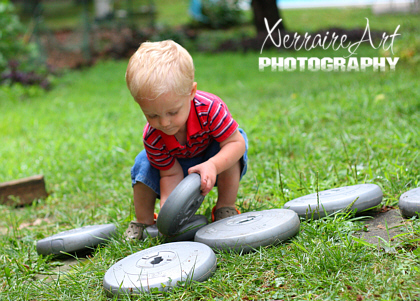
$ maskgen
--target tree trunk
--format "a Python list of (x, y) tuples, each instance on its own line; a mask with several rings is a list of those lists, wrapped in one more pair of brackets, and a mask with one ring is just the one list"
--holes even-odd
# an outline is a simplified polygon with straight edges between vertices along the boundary
[(25, 0), (23, 3), (23, 14), (29, 16), (35, 15), (40, 13), (40, 10), (41, 0)]
[[(278, 22), (280, 18), (280, 14), (279, 10), (277, 6), (276, 0), (251, 0), (251, 6), (253, 11), (254, 19), (254, 24), (257, 31), (257, 35), (267, 34), (267, 29), (264, 20), (266, 18), (268, 22), (270, 30)], [(277, 27), (281, 32), (285, 31), (284, 21), (282, 21)]]

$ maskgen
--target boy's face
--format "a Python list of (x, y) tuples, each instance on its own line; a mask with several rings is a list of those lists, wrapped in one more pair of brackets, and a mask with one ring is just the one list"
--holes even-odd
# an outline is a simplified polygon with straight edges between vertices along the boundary
[(136, 99), (137, 102), (140, 106), (147, 120), (152, 127), (168, 135), (174, 135), (181, 131), (181, 132), (186, 130), (186, 122), (188, 118), (190, 110), (190, 101), (194, 98), (196, 90), (196, 83), (194, 83), (193, 88), (190, 95), (186, 96), (180, 96), (171, 92), (163, 94), (154, 100)]

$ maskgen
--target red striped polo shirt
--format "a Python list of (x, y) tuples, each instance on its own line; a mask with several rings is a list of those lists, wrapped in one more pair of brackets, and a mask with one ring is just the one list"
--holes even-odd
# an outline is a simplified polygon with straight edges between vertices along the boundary
[(238, 127), (237, 123), (232, 117), (226, 105), (220, 98), (213, 94), (201, 91), (197, 91), (195, 97), (191, 102), (191, 106), (189, 116), (187, 120), (187, 140), (186, 145), (181, 145), (174, 135), (167, 135), (161, 131), (154, 128), (147, 123), (144, 128), (143, 137), (144, 146), (150, 163), (154, 167), (160, 170), (168, 170), (175, 164), (175, 158), (190, 158), (202, 155), (210, 143), (214, 140), (218, 142), (222, 142), (235, 132)]

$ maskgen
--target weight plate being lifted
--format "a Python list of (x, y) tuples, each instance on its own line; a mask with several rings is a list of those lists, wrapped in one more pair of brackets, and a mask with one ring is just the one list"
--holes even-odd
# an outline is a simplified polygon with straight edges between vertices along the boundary
[(230, 250), (247, 252), (258, 247), (276, 244), (289, 238), (298, 233), (300, 226), (300, 219), (294, 211), (285, 209), (272, 209), (255, 212), (248, 212), (220, 220), (210, 224), (200, 229), (195, 236), (195, 241), (203, 243), (215, 249), (230, 249)]
[[(283, 208), (294, 210), (300, 217), (307, 218), (312, 218), (316, 219), (331, 214), (336, 213), (350, 206), (353, 202), (355, 203), (351, 206), (351, 210), (357, 209), (358, 214), (362, 211), (376, 206), (381, 203), (383, 195), (381, 188), (377, 185), (373, 184), (359, 184), (357, 185), (341, 187), (322, 191), (297, 198), (286, 203)], [(324, 211), (325, 208), (326, 214)]]
[(161, 233), (167, 236), (172, 236), (180, 232), (180, 230), (193, 216), (201, 205), (205, 197), (201, 193), (200, 189), (201, 185), (201, 179), (200, 175), (196, 173), (192, 173), (183, 179), (176, 187), (169, 196), (160, 210), (157, 220), (157, 227)]
[(112, 224), (96, 225), (87, 226), (62, 232), (46, 238), (37, 241), (37, 250), (38, 254), (48, 255), (53, 254), (57, 255), (63, 252), (75, 252), (84, 250), (88, 248), (94, 247), (104, 242), (112, 236), (116, 231), (116, 225)]
[(166, 291), (171, 287), (177, 286), (179, 281), (191, 282), (191, 280), (200, 282), (204, 281), (212, 275), (216, 268), (217, 261), (214, 252), (207, 246), (203, 244), (195, 242), (173, 242), (152, 247), (133, 254), (119, 261), (109, 268), (104, 277), (103, 283), (104, 287), (108, 294), (120, 296), (125, 295), (138, 294), (150, 292), (151, 288), (156, 288), (160, 291)]
[(420, 216), (420, 187), (408, 191), (401, 195), (399, 201), (399, 207), (401, 212), (403, 216), (411, 217), (416, 215)]
[[(201, 228), (208, 224), (207, 218), (202, 215), (194, 215), (188, 222), (188, 223), (181, 228), (178, 234), (170, 237), (165, 237), (165, 241), (173, 242), (176, 241), (189, 241), (194, 240), (195, 233)], [(144, 229), (143, 233), (143, 237), (151, 236), (149, 237), (163, 236), (159, 232), (156, 224), (148, 227)]]

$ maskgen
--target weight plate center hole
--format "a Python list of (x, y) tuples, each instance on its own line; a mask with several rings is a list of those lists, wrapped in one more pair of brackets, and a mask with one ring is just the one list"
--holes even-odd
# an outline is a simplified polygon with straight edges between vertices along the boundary
[(162, 262), (163, 261), (165, 260), (161, 257), (163, 256), (157, 256), (159, 257), (156, 257), (150, 262), (152, 265), (156, 265)]
[(253, 216), (250, 216), (245, 219), (243, 219), (237, 222), (239, 224), (247, 223), (248, 222), (252, 221), (257, 217)]

